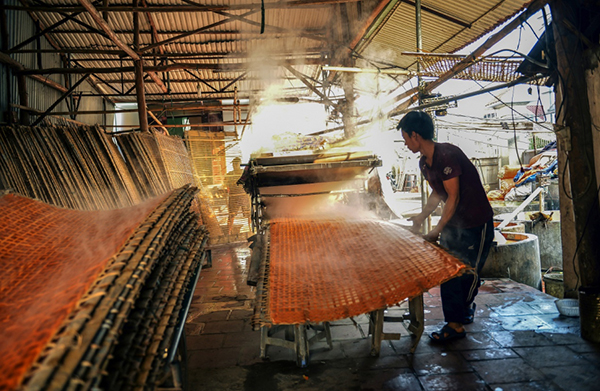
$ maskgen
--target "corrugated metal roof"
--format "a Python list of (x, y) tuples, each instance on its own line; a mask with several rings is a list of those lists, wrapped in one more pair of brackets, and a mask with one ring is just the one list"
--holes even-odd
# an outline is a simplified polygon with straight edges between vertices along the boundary
[[(427, 53), (453, 53), (476, 40), (522, 10), (530, 1), (518, 0), (482, 0), (478, 1), (466, 0), (436, 1), (422, 1), (421, 23), (422, 29), (422, 50)], [(407, 2), (392, 0), (395, 4), (386, 20), (378, 26), (376, 31), (368, 41), (360, 47), (358, 51), (367, 55), (371, 58), (385, 58), (388, 62), (402, 68), (416, 70), (416, 62), (414, 57), (402, 55), (402, 52), (417, 52), (416, 23), (415, 6)]]
[[(382, 0), (394, 6), (381, 23), (378, 18), (367, 19), (372, 10), (380, 2), (316, 0), (310, 4), (290, 5), (280, 0), (265, 0), (265, 33), (260, 35), (261, 12), (259, 0), (203, 0), (203, 10), (195, 11), (192, 5), (180, 0), (141, 0), (151, 11), (140, 13), (140, 45), (146, 67), (162, 64), (192, 64), (190, 69), (156, 73), (178, 98), (192, 99), (197, 96), (198, 84), (206, 96), (231, 97), (234, 86), (238, 87), (239, 94), (246, 97), (266, 89), (271, 83), (284, 81), (288, 94), (306, 93), (308, 89), (298, 80), (286, 80), (292, 74), (280, 66), (282, 61), (305, 59), (305, 65), (294, 65), (295, 69), (313, 79), (320, 79), (320, 68), (314, 61), (330, 62), (335, 57), (333, 51), (349, 44), (340, 41), (341, 34), (333, 31), (341, 27), (342, 8), (353, 23), (346, 37), (350, 42), (366, 32), (370, 35), (355, 49), (369, 58), (400, 67), (414, 67), (415, 57), (401, 55), (406, 51), (416, 51), (415, 8), (411, 1)], [(103, 35), (89, 30), (85, 24), (99, 31), (95, 21), (77, 0), (45, 0), (44, 4), (54, 7), (32, 12), (45, 27), (61, 21), (70, 11), (84, 11), (75, 17), (79, 22), (69, 21), (58, 26), (49, 36), (60, 48), (71, 51), (70, 57), (82, 68), (112, 68), (116, 72), (97, 74), (103, 90), (112, 94), (132, 89), (128, 97), (115, 97), (120, 100), (134, 100), (134, 72), (122, 72), (121, 67), (132, 67), (132, 61), (118, 55), (119, 46)], [(428, 0), (422, 2), (424, 10), (422, 14), (423, 50), (427, 52), (453, 52), (465, 46), (521, 10), (528, 0), (448, 0), (444, 1)], [(111, 1), (108, 10), (99, 10), (122, 43), (133, 46), (133, 13), (126, 10), (132, 1)], [(179, 38), (161, 47), (162, 53), (155, 49), (143, 50), (148, 46), (202, 28), (206, 31)], [(161, 94), (161, 87), (152, 81), (145, 84), (146, 94)], [(206, 64), (214, 64), (216, 69), (203, 69)], [(197, 77), (208, 81), (209, 85), (196, 81)], [(220, 6), (212, 11), (205, 9), (211, 6)], [(231, 82), (245, 74), (238, 82)], [(93, 48), (99, 53), (88, 53)], [(238, 19), (243, 15), (247, 22)], [(367, 26), (374, 20), (374, 27)], [(163, 99), (175, 99), (167, 95)], [(232, 14), (234, 19), (226, 20)]]

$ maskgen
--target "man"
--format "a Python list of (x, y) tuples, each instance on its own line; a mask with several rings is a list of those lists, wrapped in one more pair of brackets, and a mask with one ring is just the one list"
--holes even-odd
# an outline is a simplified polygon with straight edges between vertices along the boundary
[(441, 330), (430, 335), (432, 341), (441, 343), (466, 336), (464, 325), (473, 322), (475, 306), (471, 307), (480, 285), (479, 273), (483, 267), (491, 246), (494, 235), (493, 212), (486, 195), (475, 167), (459, 147), (446, 143), (437, 143), (433, 141), (434, 127), (433, 122), (429, 115), (421, 111), (413, 111), (406, 114), (396, 128), (401, 131), (407, 147), (414, 153), (421, 153), (419, 165), (423, 175), (433, 190), (425, 206), (420, 214), (412, 218), (414, 229), (420, 229), (424, 221), (437, 207), (440, 202), (444, 202), (442, 213), (439, 223), (423, 238), (432, 242), (440, 241), (440, 245), (466, 264), (471, 266), (474, 270), (441, 284), (442, 306), (446, 324)]
[(228, 192), (228, 234), (232, 235), (233, 231), (233, 227), (235, 216), (241, 208), (243, 216), (247, 218), (248, 220), (249, 227), (251, 227), (251, 222), (249, 198), (242, 187), (237, 182), (244, 172), (241, 168), (241, 160), (238, 156), (232, 160), (233, 170), (226, 174), (225, 182)]

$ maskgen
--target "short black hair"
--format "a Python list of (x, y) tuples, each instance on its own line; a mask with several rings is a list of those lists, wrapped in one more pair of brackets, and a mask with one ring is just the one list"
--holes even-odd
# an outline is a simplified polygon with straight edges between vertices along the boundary
[(397, 126), (397, 130), (401, 130), (405, 132), (410, 136), (414, 132), (420, 135), (423, 139), (428, 140), (432, 140), (434, 133), (434, 126), (432, 118), (426, 113), (422, 111), (414, 110), (415, 111), (408, 112), (399, 122)]

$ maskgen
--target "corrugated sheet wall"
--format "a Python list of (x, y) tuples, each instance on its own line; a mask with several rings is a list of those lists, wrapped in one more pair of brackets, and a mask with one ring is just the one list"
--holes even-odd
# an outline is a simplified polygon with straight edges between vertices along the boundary
[[(8, 47), (12, 48), (35, 34), (37, 30), (35, 23), (27, 12), (6, 10), (6, 14), (8, 29)], [(5, 112), (17, 110), (9, 105), (20, 104), (17, 85), (17, 80), (8, 66), (0, 63), (0, 122), (6, 122)], [(28, 92), (29, 107), (44, 111), (54, 103), (60, 97), (62, 93), (30, 78), (25, 78)], [(39, 69), (36, 53), (17, 53), (9, 56), (29, 69)], [(83, 97), (78, 110), (104, 110), (102, 99), (95, 97)], [(59, 54), (43, 53), (41, 57), (41, 64), (43, 68), (54, 68), (62, 66)], [(103, 115), (79, 115), (76, 120), (90, 124), (104, 124)], [(43, 75), (46, 77), (64, 86), (65, 82), (62, 75)], [(78, 87), (76, 91), (87, 92), (92, 92), (93, 88), (89, 83), (85, 82)], [(52, 111), (58, 112), (68, 111), (66, 99)], [(54, 49), (44, 37), (39, 40), (41, 49)], [(38, 43), (34, 40), (23, 49), (34, 49), (38, 47)], [(21, 5), (20, 1), (12, 0), (5, 0), (5, 5)], [(80, 76), (75, 74), (71, 79), (74, 84)], [(106, 109), (113, 109), (111, 102), (106, 102)], [(106, 122), (112, 124), (112, 117), (108, 116)]]

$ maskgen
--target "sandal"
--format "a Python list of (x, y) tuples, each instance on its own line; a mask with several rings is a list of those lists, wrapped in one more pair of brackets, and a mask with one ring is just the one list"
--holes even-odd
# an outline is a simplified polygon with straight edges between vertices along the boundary
[(464, 325), (473, 323), (476, 310), (476, 305), (477, 304), (473, 303), (472, 307), (467, 309), (467, 315), (463, 321), (462, 323), (464, 324)]
[(466, 335), (466, 331), (459, 332), (454, 329), (448, 325), (446, 325), (438, 332), (434, 332), (430, 334), (431, 340), (436, 343), (444, 343), (452, 340), (464, 338)]

